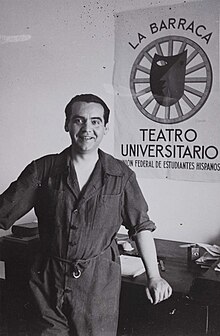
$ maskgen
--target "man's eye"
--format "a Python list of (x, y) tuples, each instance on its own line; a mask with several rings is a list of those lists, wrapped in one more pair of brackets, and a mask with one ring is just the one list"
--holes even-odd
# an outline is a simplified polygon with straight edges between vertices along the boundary
[(83, 120), (79, 118), (77, 118), (72, 121), (76, 124), (80, 124), (79, 125), (83, 124)]
[(101, 121), (100, 123), (100, 120), (96, 119), (98, 120), (92, 120), (92, 124), (96, 126), (96, 125), (100, 125)]

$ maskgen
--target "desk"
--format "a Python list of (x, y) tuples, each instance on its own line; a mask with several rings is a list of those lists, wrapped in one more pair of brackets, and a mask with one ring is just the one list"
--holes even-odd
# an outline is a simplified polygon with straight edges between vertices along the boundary
[[(188, 265), (187, 260), (187, 249), (180, 248), (181, 242), (172, 241), (159, 239), (155, 239), (156, 246), (158, 255), (164, 258), (165, 268), (165, 272), (161, 272), (162, 277), (166, 279), (171, 285), (174, 293), (171, 300), (169, 299), (156, 306), (149, 305), (145, 298), (141, 310), (142, 312), (146, 309), (154, 312), (156, 321), (158, 318), (158, 310), (164, 315), (164, 309), (168, 310), (169, 320), (167, 323), (174, 323), (169, 319), (179, 310), (184, 317), (180, 317), (179, 321), (193, 316), (194, 311), (198, 312), (198, 322), (206, 335), (213, 332), (213, 327), (209, 325), (210, 310), (213, 306), (214, 315), (218, 313), (218, 303), (220, 303), (220, 274), (218, 274), (212, 269), (205, 271), (195, 264)], [(29, 272), (34, 256), (39, 248), (39, 240), (35, 239), (26, 244), (0, 238), (0, 259), (5, 261), (5, 269), (9, 311), (9, 321), (19, 318), (21, 313), (19, 306), (28, 304), (28, 284)], [(127, 310), (127, 305), (126, 300), (131, 292), (131, 307), (134, 307), (134, 298), (136, 301), (136, 309), (141, 306), (141, 298), (145, 296), (143, 293), (145, 281), (145, 273), (133, 279), (122, 277), (122, 295), (121, 304), (124, 305), (128, 318), (125, 322), (123, 318), (121, 320), (121, 335), (123, 335), (123, 323), (133, 322), (130, 318), (129, 313), (134, 315), (134, 311)], [(174, 331), (174, 336), (185, 335)], [(216, 327), (220, 331), (220, 326), (214, 326), (216, 331)], [(15, 326), (16, 322), (8, 324)], [(11, 335), (16, 335), (12, 331)], [(137, 336), (142, 336), (140, 332)], [(220, 334), (212, 333), (216, 336)], [(178, 319), (175, 323), (179, 324)], [(171, 333), (164, 335), (170, 336)], [(155, 317), (151, 317), (151, 321)], [(132, 335), (128, 333), (124, 335)]]
[[(163, 259), (165, 266), (165, 271), (160, 271), (162, 277), (168, 281), (172, 287), (174, 292), (180, 294), (189, 296), (192, 291), (192, 286), (194, 287), (197, 282), (203, 283), (201, 282), (207, 283), (211, 281), (215, 282), (216, 288), (220, 288), (220, 273), (218, 273), (213, 270), (214, 266), (209, 269), (203, 269), (199, 266), (193, 262), (188, 263), (187, 258), (187, 248), (180, 247), (180, 245), (186, 244), (183, 242), (166, 240), (162, 239), (155, 239), (155, 243), (158, 257)], [(133, 279), (124, 277), (122, 280), (136, 285), (143, 285), (146, 283), (145, 278), (145, 274), (143, 274)], [(203, 302), (205, 304), (209, 303), (207, 300), (207, 296), (208, 295), (204, 296), (205, 293), (200, 293), (200, 302)], [(127, 236), (119, 235), (119, 239), (122, 239)], [(197, 294), (193, 289), (193, 295)], [(220, 304), (220, 295), (218, 297), (219, 302)], [(135, 249), (135, 245), (132, 242), (132, 244)], [(199, 299), (196, 297), (195, 295), (195, 299)], [(214, 301), (217, 303), (217, 300)]]
[[(7, 322), (8, 336), (16, 336), (24, 334), (21, 332), (26, 330), (26, 316), (28, 312), (29, 298), (29, 285), (28, 285), (30, 269), (34, 259), (35, 255), (39, 249), (39, 239), (34, 239), (28, 243), (22, 243), (6, 240), (3, 236), (0, 239), (0, 260), (5, 262), (5, 275), (6, 283), (5, 285), (6, 293), (3, 293), (4, 305), (2, 304), (1, 308), (5, 310), (6, 314)], [(23, 328), (23, 330), (19, 329)]]
[[(220, 304), (220, 273), (214, 271), (214, 264), (209, 270), (203, 269), (193, 262), (189, 263), (187, 260), (187, 248), (179, 247), (185, 242), (172, 241), (160, 239), (155, 239), (155, 242), (158, 256), (163, 258), (165, 266), (165, 271), (160, 271), (162, 277), (167, 280), (172, 287), (173, 293), (172, 298), (164, 302), (151, 309), (141, 300), (144, 295), (144, 291), (139, 287), (143, 287), (146, 282), (145, 273), (134, 278), (123, 277), (123, 283), (126, 283), (125, 297), (135, 286), (135, 294), (131, 294), (131, 305), (136, 301), (135, 296), (139, 295), (137, 304), (135, 308), (137, 315), (141, 315), (143, 310), (154, 310), (154, 316), (150, 318), (158, 323), (157, 319), (159, 314), (163, 315), (162, 320), (165, 316), (169, 321), (164, 328), (164, 334), (159, 334), (156, 326), (155, 335), (173, 335), (175, 336), (196, 335), (200, 336), (209, 334), (215, 336), (220, 335), (220, 324), (219, 320)], [(169, 324), (173, 326), (173, 331), (166, 329)], [(139, 310), (139, 302), (142, 302), (143, 307)], [(127, 238), (122, 235), (120, 239)], [(138, 336), (142, 335), (142, 331), (141, 330)], [(178, 315), (175, 322), (175, 314)], [(132, 320), (127, 322), (134, 324)], [(181, 334), (181, 328), (185, 330)], [(132, 315), (129, 311), (127, 315)], [(190, 330), (193, 330), (191, 335)], [(128, 305), (126, 302), (124, 305)], [(152, 329), (152, 325), (149, 327)]]

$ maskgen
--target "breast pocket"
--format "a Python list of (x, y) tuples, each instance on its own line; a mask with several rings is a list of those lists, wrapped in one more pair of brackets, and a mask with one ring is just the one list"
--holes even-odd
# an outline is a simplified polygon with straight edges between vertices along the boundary
[(119, 221), (121, 196), (120, 194), (116, 195), (100, 195), (97, 199), (96, 207), (93, 222), (93, 228), (98, 230), (103, 229), (106, 227), (110, 227), (117, 226)]
[(120, 210), (120, 206), (122, 190), (122, 176), (108, 176), (105, 181), (104, 185), (94, 197), (90, 199), (87, 205), (88, 215), (88, 219), (92, 228), (99, 230), (108, 226), (116, 224), (118, 221)]

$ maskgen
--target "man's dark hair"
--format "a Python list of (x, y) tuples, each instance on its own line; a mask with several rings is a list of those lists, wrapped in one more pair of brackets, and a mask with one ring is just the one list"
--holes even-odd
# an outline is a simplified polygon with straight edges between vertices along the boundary
[(104, 101), (99, 97), (95, 95), (91, 94), (80, 94), (82, 95), (77, 95), (71, 99), (69, 103), (66, 105), (65, 110), (66, 119), (68, 120), (69, 119), (72, 112), (72, 105), (76, 102), (84, 102), (91, 103), (89, 102), (97, 103), (101, 104), (103, 106), (104, 110), (104, 125), (106, 125), (108, 123), (109, 119), (110, 110)]

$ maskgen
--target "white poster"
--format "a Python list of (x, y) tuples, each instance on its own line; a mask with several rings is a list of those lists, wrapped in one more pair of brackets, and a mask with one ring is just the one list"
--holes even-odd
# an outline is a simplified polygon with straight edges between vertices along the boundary
[(219, 2), (215, 0), (209, 0), (165, 6), (160, 6), (132, 11), (120, 12), (115, 15), (115, 63), (113, 83), (115, 92), (115, 155), (127, 163), (136, 173), (138, 177), (157, 178), (165, 178), (195, 181), (220, 181), (220, 108), (219, 75)]

